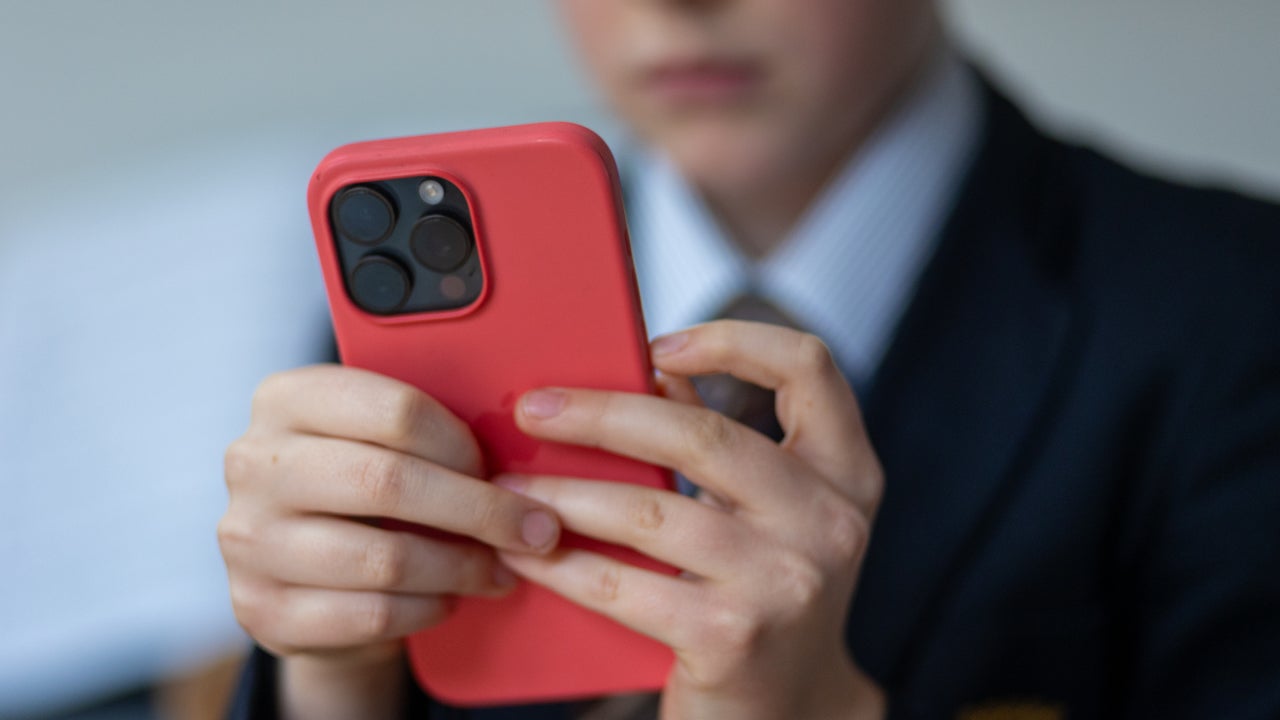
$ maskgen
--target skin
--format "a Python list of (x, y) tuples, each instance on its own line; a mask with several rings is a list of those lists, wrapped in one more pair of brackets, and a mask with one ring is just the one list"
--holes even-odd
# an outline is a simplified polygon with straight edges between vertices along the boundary
[[(714, 718), (871, 718), (885, 715), (885, 697), (845, 651), (842, 630), (884, 482), (853, 395), (818, 338), (777, 327), (723, 320), (654, 342), (653, 357), (665, 398), (560, 388), (531, 392), (516, 406), (516, 422), (534, 437), (597, 447), (677, 469), (709, 490), (699, 499), (576, 478), (487, 476), (474, 438), (464, 424), (429, 397), (403, 383), (355, 369), (321, 365), (271, 376), (255, 393), (250, 429), (227, 450), (225, 474), (231, 500), (218, 531), (237, 618), (249, 634), (281, 660), (280, 713), (286, 718), (398, 717), (403, 678), (400, 638), (447, 618), (452, 597), (508, 593), (518, 574), (673, 647), (677, 660), (663, 694), (663, 720)], [(590, 67), (613, 105), (647, 142), (663, 150), (707, 201), (735, 242), (757, 257), (775, 247), (827, 181), (883, 120), (938, 40), (937, 23), (930, 0), (560, 0), (561, 9)], [(786, 439), (779, 445), (700, 406), (687, 376), (721, 371), (774, 389)], [(670, 93), (645, 84), (645, 72), (671, 60), (727, 59), (747, 80), (707, 93)], [(636, 549), (684, 570), (678, 578), (654, 575), (586, 553), (555, 548), (561, 527)], [(372, 525), (374, 517), (392, 518), (471, 536), (488, 548), (458, 546)]]
[[(617, 114), (650, 146), (662, 149), (704, 198), (730, 236), (751, 255), (762, 256), (777, 245), (826, 183), (879, 125), (942, 39), (933, 0), (560, 0), (558, 5), (585, 64)], [(659, 81), (661, 69), (708, 61), (723, 62), (747, 69), (752, 78), (736, 92), (674, 95)]]
[(262, 647), (283, 658), (281, 698), (285, 718), (394, 717), (401, 688), (402, 637), (446, 618), (453, 597), (463, 595), (498, 596), (510, 591), (516, 580), (490, 550), (448, 543), (371, 525), (369, 518), (390, 518), (463, 534), (509, 552), (545, 553), (555, 546), (560, 528), (553, 511), (534, 500), (476, 479), (484, 474), (479, 448), (467, 426), (429, 397), (409, 385), (362, 370), (328, 365), (300, 369), (268, 377), (255, 392), (250, 428), (226, 450), (225, 477), (231, 501), (218, 527), (218, 539), (228, 570), (233, 607), (241, 625)]
[(570, 530), (633, 548), (684, 570), (680, 578), (658, 575), (590, 552), (568, 549), (541, 556), (498, 553), (521, 576), (670, 646), (678, 657), (661, 698), (663, 718), (879, 717), (884, 712), (883, 697), (848, 657), (841, 632), (883, 485), (879, 464), (865, 434), (856, 400), (824, 344), (811, 334), (754, 323), (720, 321), (660, 339), (653, 344), (653, 361), (660, 371), (680, 377), (724, 372), (777, 391), (777, 412), (786, 436), (780, 444), (697, 404), (645, 396), (585, 390), (546, 389), (525, 395), (517, 409), (517, 421), (526, 433), (547, 440), (595, 447), (676, 469), (706, 489), (699, 500), (657, 490), (571, 478), (499, 476), (496, 483), (550, 505)]
[[(368, 372), (334, 366), (307, 367), (270, 377), (257, 391), (250, 430), (227, 450), (226, 475), (231, 501), (218, 530), (237, 618), (260, 644), (283, 659), (281, 698), (285, 718), (395, 717), (402, 679), (399, 638), (446, 618), (451, 595), (499, 595), (511, 587), (504, 567), (671, 646), (678, 657), (663, 696), (663, 718), (881, 717), (884, 697), (846, 654), (841, 631), (884, 482), (852, 393), (820, 339), (787, 328), (721, 320), (655, 341), (652, 355), (668, 397), (558, 388), (530, 392), (517, 404), (516, 421), (530, 436), (603, 449), (679, 470), (709, 490), (700, 500), (645, 488), (573, 478), (504, 476), (485, 483), (476, 443), (464, 424), (433, 400), (409, 386)], [(787, 436), (780, 444), (699, 405), (686, 376), (723, 371), (777, 391), (777, 413)], [(678, 578), (653, 574), (586, 552), (554, 549), (560, 526), (642, 551), (684, 570)], [(387, 517), (471, 535), (495, 551), (453, 545), (367, 524), (371, 517)], [(541, 530), (531, 545), (522, 534)]]

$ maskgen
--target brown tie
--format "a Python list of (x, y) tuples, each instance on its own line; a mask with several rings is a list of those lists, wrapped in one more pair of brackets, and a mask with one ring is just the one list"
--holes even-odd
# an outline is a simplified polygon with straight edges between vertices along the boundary
[[(706, 406), (759, 431), (777, 441), (784, 436), (774, 409), (774, 392), (725, 374), (695, 377), (694, 384)], [(652, 720), (657, 717), (659, 706), (659, 694), (639, 694), (608, 697), (579, 705), (574, 712), (575, 720)], [(753, 295), (743, 295), (732, 301), (718, 314), (718, 318), (759, 322), (795, 328), (798, 324), (775, 307)], [(694, 495), (696, 488), (686, 478), (679, 477), (681, 492)]]
[[(758, 431), (777, 441), (782, 440), (783, 432), (776, 417), (774, 392), (728, 375), (723, 374), (694, 378), (694, 383), (706, 406)], [(718, 318), (758, 322), (795, 328), (801, 326), (780, 310), (759, 297), (752, 295), (743, 295), (733, 300), (718, 314)]]

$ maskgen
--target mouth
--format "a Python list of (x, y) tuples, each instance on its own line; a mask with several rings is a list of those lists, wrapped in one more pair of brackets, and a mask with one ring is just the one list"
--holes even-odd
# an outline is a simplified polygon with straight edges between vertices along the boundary
[(702, 58), (663, 62), (653, 66), (643, 74), (643, 88), (660, 102), (677, 107), (720, 107), (740, 104), (750, 99), (758, 90), (764, 79), (764, 72), (760, 64), (744, 60)]

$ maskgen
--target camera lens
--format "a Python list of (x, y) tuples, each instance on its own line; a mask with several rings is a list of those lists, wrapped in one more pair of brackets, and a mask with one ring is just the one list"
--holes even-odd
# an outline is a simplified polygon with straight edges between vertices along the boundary
[(390, 313), (400, 308), (409, 297), (412, 284), (411, 278), (402, 264), (392, 258), (376, 255), (371, 255), (361, 260), (352, 271), (349, 280), (349, 288), (352, 296), (358, 305), (371, 312), (382, 314)]
[(459, 268), (469, 257), (474, 243), (468, 230), (460, 223), (446, 216), (440, 215), (427, 215), (418, 221), (411, 230), (410, 247), (415, 258), (426, 267), (439, 273), (449, 273)]
[(337, 228), (344, 236), (360, 244), (371, 245), (381, 242), (390, 234), (395, 224), (395, 210), (392, 204), (382, 193), (367, 187), (357, 187), (345, 190), (338, 197), (334, 205), (334, 217)]

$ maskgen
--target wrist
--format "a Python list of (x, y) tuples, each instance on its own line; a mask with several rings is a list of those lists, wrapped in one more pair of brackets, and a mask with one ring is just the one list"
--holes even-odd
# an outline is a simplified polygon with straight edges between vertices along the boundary
[(823, 698), (821, 706), (812, 708), (811, 717), (826, 720), (884, 720), (887, 716), (887, 696), (874, 680), (852, 661), (846, 658), (843, 662), (836, 664), (833, 672), (827, 675), (824, 691), (815, 694), (815, 698)]
[(853, 705), (854, 711), (848, 716), (859, 720), (884, 720), (888, 714), (888, 703), (886, 694), (873, 679), (858, 667), (854, 666), (854, 675), (852, 681), (852, 687), (855, 696)]
[(403, 716), (408, 678), (404, 665), (403, 651), (398, 646), (357, 654), (299, 655), (281, 659), (279, 675), (279, 717), (283, 720), (321, 720), (357, 717), (375, 719), (397, 719)]

